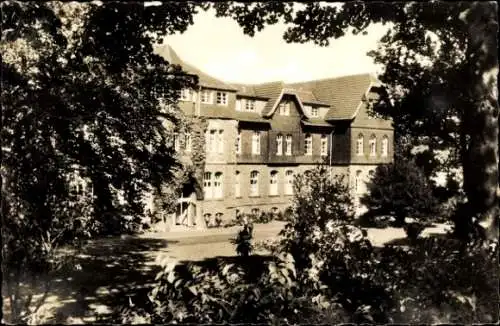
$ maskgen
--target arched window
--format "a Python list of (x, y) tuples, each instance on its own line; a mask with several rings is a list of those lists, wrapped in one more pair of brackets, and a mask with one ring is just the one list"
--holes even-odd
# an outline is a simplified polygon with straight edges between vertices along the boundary
[(235, 146), (236, 155), (237, 154), (241, 154), (241, 132), (242, 131), (238, 130)]
[(271, 210), (272, 214), (276, 215), (277, 214), (279, 213), (279, 208), (277, 207), (272, 207)]
[(285, 173), (285, 194), (288, 195), (292, 195), (293, 193), (293, 178), (294, 180), (293, 171), (291, 170), (287, 170)]
[(280, 133), (276, 138), (276, 155), (281, 156), (283, 152), (283, 137)]
[(361, 181), (362, 183), (361, 176), (362, 172), (363, 171), (360, 170), (356, 171), (355, 182), (355, 191), (356, 193), (360, 193), (361, 189)]
[(382, 148), (381, 153), (382, 151), (382, 156), (384, 156), (384, 157), (388, 155), (388, 138), (385, 134), (382, 139)]
[(312, 155), (312, 136), (310, 134), (306, 134), (305, 137), (305, 155)]
[(270, 172), (270, 183), (269, 194), (272, 195), (278, 195), (278, 171), (273, 170), (273, 171)]
[(214, 180), (213, 184), (214, 188), (214, 197), (217, 198), (222, 198), (223, 196), (223, 181), (222, 183), (223, 177), (221, 172), (217, 172), (214, 176)]
[(373, 178), (375, 173), (374, 170), (370, 170), (368, 174), (370, 178)]
[(252, 154), (257, 155), (259, 155), (261, 150), (260, 147), (260, 132), (255, 130), (252, 136)]
[(255, 216), (256, 218), (259, 214), (260, 210), (258, 208), (254, 208), (251, 210), (251, 214)]
[(286, 155), (292, 155), (292, 135), (287, 135), (286, 138)]
[(241, 175), (239, 171), (236, 171), (235, 174), (235, 180), (234, 184), (235, 188), (234, 190), (235, 192), (235, 196), (236, 198), (241, 197)]
[(224, 131), (223, 130), (219, 130), (218, 133), (217, 141), (218, 147), (218, 151), (219, 153), (223, 153), (224, 151), (224, 139), (223, 135)]
[(212, 198), (213, 195), (212, 190), (212, 176), (211, 172), (205, 172), (204, 175), (204, 194), (205, 198)]
[(373, 134), (370, 138), (369, 144), (370, 148), (370, 156), (376, 156), (376, 136), (374, 135)]
[(206, 224), (207, 226), (211, 226), (211, 214), (207, 213), (206, 212), (203, 216)]
[(259, 194), (259, 185), (258, 181), (259, 177), (259, 172), (257, 171), (252, 171), (250, 174), (250, 196), (258, 196)]
[(359, 155), (363, 155), (364, 142), (364, 138), (362, 134), (359, 134), (357, 139), (356, 148), (356, 154)]

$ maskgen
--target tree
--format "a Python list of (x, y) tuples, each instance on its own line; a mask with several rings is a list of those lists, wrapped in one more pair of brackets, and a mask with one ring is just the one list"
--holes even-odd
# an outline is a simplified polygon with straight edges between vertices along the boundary
[[(382, 46), (373, 55), (377, 61), (385, 65), (385, 70), (380, 78), (388, 90), (388, 96), (377, 104), (375, 110), (394, 118), (397, 132), (414, 134), (429, 146), (432, 153), (437, 149), (451, 149), (450, 162), (458, 161), (463, 169), (464, 187), (468, 202), (468, 212), (456, 221), (456, 228), (463, 236), (472, 231), (468, 226), (475, 216), (484, 224), (489, 238), (496, 238), (498, 234), (498, 149), (499, 139), (498, 124), (497, 81), (498, 63), (496, 34), (498, 27), (497, 2), (400, 2), (396, 3), (356, 1), (342, 4), (307, 3), (297, 10), (290, 4), (263, 3), (247, 4), (235, 3), (213, 4), (219, 16), (231, 16), (242, 26), (245, 33), (252, 35), (268, 24), (273, 24), (283, 19), (289, 26), (284, 35), (286, 41), (303, 43), (311, 41), (322, 46), (329, 45), (329, 38), (340, 38), (350, 31), (354, 34), (366, 33), (367, 27), (375, 23), (390, 23), (390, 29), (382, 39)], [(439, 39), (434, 43), (432, 37)]]
[[(142, 3), (87, 3), (33, 2), (25, 3), (8, 1), (2, 3), (2, 132), (2, 269), (5, 282), (14, 286), (10, 294), (11, 314), (15, 323), (25, 320), (17, 286), (29, 274), (47, 265), (56, 245), (70, 242), (76, 237), (124, 229), (127, 225), (126, 215), (138, 216), (144, 213), (140, 194), (151, 189), (161, 190), (161, 186), (171, 178), (173, 168), (179, 165), (173, 154), (172, 132), (183, 127), (181, 114), (176, 105), (180, 88), (196, 86), (197, 80), (153, 52), (153, 44), (165, 35), (187, 29), (199, 4), (163, 3), (157, 6), (147, 6)], [(72, 196), (68, 179), (76, 171), (93, 189), (90, 200), (83, 203)], [(118, 203), (116, 193), (122, 193), (123, 203)], [(93, 206), (93, 214), (87, 215), (89, 205)]]
[(297, 175), (294, 182), (294, 194), (292, 206), (292, 212), (288, 222), (281, 234), (285, 237), (282, 244), (285, 251), (292, 254), (296, 262), (296, 266), (299, 271), (310, 266), (311, 262), (309, 255), (318, 251), (319, 240), (321, 239), (321, 234), (325, 233), (328, 229), (349, 224), (354, 218), (353, 202), (346, 182), (343, 176), (331, 176), (327, 168), (323, 166), (318, 166), (306, 175)]
[(367, 206), (370, 211), (374, 211), (380, 214), (389, 214), (394, 215), (396, 222), (400, 225), (404, 225), (406, 217), (420, 218), (429, 216), (434, 210), (436, 202), (432, 195), (431, 187), (426, 180), (423, 172), (418, 168), (414, 162), (401, 159), (397, 159), (394, 164), (380, 165), (375, 171), (373, 178), (368, 184), (368, 193), (360, 199), (361, 203)]

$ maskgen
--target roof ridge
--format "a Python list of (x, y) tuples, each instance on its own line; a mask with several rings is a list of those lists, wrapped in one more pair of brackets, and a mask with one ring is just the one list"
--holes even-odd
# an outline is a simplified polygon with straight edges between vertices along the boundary
[(298, 82), (288, 83), (285, 85), (295, 85), (312, 83), (319, 82), (329, 81), (333, 80), (337, 80), (345, 78), (349, 78), (361, 76), (374, 77), (374, 74), (369, 72), (365, 72), (367, 73), (362, 73), (333, 77), (329, 77), (318, 79), (304, 81)]

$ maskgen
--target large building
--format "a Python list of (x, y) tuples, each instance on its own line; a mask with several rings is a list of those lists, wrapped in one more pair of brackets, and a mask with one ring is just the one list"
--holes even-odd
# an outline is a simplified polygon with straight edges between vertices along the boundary
[[(203, 194), (184, 192), (179, 201), (177, 212), (172, 218), (174, 224), (203, 226), (217, 220), (230, 220), (240, 213), (278, 212), (288, 208), (293, 194), (293, 175), (305, 172), (324, 162), (331, 167), (333, 173), (346, 175), (356, 200), (366, 189), (365, 183), (377, 165), (393, 161), (393, 129), (390, 121), (374, 117), (367, 112), (367, 99), (377, 97), (381, 89), (376, 79), (369, 74), (364, 74), (287, 84), (281, 81), (250, 85), (225, 83), (182, 61), (169, 45), (159, 48), (159, 52), (169, 63), (181, 65), (186, 72), (199, 76), (199, 90), (182, 90), (179, 106), (187, 117), (203, 117), (205, 121), (204, 136), (205, 165), (199, 189), (203, 189)], [(190, 152), (192, 135), (188, 135), (180, 150)]]

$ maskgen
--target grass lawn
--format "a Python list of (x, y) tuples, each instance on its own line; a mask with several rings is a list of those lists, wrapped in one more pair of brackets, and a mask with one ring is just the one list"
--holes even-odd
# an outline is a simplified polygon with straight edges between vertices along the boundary
[[(127, 305), (130, 300), (145, 300), (145, 295), (150, 287), (159, 268), (155, 259), (163, 254), (180, 261), (200, 261), (208, 258), (236, 256), (235, 247), (229, 240), (235, 236), (239, 227), (224, 229), (212, 229), (197, 231), (170, 233), (145, 234), (138, 236), (130, 236), (107, 238), (91, 241), (78, 252), (69, 251), (65, 253), (73, 259), (72, 265), (80, 267), (58, 272), (49, 279), (50, 289), (46, 292), (42, 287), (30, 288), (39, 297), (46, 293), (46, 302), (40, 309), (46, 313), (44, 322), (65, 324), (76, 323), (112, 322), (111, 318), (120, 314), (120, 306)], [(368, 229), (368, 236), (375, 246), (380, 246), (385, 243), (406, 237), (403, 230), (395, 228), (377, 229)], [(284, 222), (272, 222), (267, 224), (256, 225), (254, 231), (254, 242), (275, 238), (283, 226)], [(424, 230), (423, 236), (445, 232), (445, 227), (442, 225)], [(3, 315), (8, 316), (8, 304), (4, 296)]]

